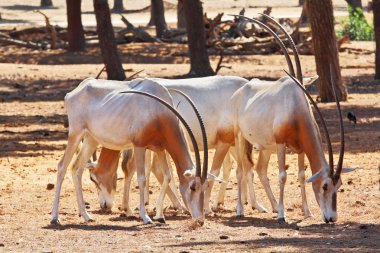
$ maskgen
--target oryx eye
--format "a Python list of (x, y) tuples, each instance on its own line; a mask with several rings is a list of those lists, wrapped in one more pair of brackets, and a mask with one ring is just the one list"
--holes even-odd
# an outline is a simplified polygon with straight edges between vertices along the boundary
[(190, 188), (193, 192), (194, 191), (196, 190), (196, 186), (195, 182), (192, 182), (190, 186)]
[(327, 183), (325, 183), (322, 188), (324, 191), (327, 191), (328, 187)]

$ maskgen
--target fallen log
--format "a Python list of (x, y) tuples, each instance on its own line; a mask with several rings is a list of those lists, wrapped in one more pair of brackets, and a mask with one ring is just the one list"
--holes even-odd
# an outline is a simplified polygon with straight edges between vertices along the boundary
[(117, 33), (121, 36), (123, 36), (128, 33), (132, 33), (135, 38), (143, 42), (159, 42), (161, 41), (157, 39), (148, 34), (143, 28), (137, 27), (137, 28), (133, 26), (133, 24), (128, 21), (123, 15), (120, 15), (123, 22), (127, 27), (128, 28), (123, 29)]
[(35, 49), (42, 49), (42, 46), (36, 43), (29, 41), (25, 41), (9, 38), (4, 37), (0, 37), (0, 42), (1, 44), (10, 45), (14, 45), (28, 48)]

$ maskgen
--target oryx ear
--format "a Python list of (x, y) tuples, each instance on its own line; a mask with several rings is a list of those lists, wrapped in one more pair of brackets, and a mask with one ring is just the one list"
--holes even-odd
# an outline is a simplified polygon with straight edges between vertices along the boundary
[(194, 176), (196, 171), (195, 168), (191, 168), (193, 169), (189, 169), (185, 170), (184, 175), (183, 173), (184, 176), (189, 178)]
[(215, 175), (209, 172), (207, 174), (207, 178), (211, 180), (223, 183), (225, 183), (225, 181), (219, 178)]
[(322, 171), (319, 171), (306, 180), (307, 183), (314, 182), (322, 175), (321, 172)]
[(88, 162), (85, 167), (87, 169), (91, 170), (95, 168), (96, 168), (97, 164), (97, 162)]
[(311, 77), (307, 77), (303, 78), (303, 84), (306, 86), (313, 84), (319, 77), (318, 75)]

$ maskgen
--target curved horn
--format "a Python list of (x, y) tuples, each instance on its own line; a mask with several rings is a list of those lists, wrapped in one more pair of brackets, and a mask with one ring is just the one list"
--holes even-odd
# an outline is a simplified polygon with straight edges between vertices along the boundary
[(320, 111), (317, 105), (305, 88), (297, 79), (292, 76), (285, 70), (284, 70), (289, 77), (294, 81), (295, 81), (297, 85), (301, 88), (308, 98), (316, 110), (319, 117), (321, 121), (325, 134), (325, 136), (328, 148), (329, 159), (330, 173), (332, 172), (333, 174), (334, 170), (333, 155), (331, 143), (329, 134), (326, 123), (321, 112)]
[[(181, 91), (176, 89), (169, 89), (169, 91), (173, 91), (178, 93), (184, 97), (190, 104), (194, 111), (199, 122), (202, 134), (203, 139), (204, 153), (203, 165), (201, 181), (202, 183), (206, 180), (207, 176), (208, 166), (208, 146), (207, 137), (203, 121), (200, 115), (198, 110), (193, 102), (191, 99), (189, 99), (191, 98)], [(196, 175), (199, 176), (201, 175)]]
[(261, 15), (272, 21), (273, 23), (277, 25), (286, 36), (288, 39), (290, 43), (290, 46), (293, 52), (296, 66), (297, 72), (297, 79), (301, 82), (299, 83), (303, 84), (303, 78), (301, 66), (299, 58), (299, 55), (296, 47), (294, 41), (290, 35), (280, 23), (273, 18), (266, 14), (259, 14)]
[(281, 39), (278, 36), (273, 30), (266, 25), (260, 21), (256, 19), (252, 19), (241, 15), (230, 15), (232, 16), (239, 17), (243, 18), (252, 23), (255, 23), (259, 25), (271, 34), (276, 40), (276, 41), (280, 47), (286, 58), (287, 63), (289, 70), (290, 73), (294, 76), (295, 74), (293, 65), (289, 55), (285, 46)]
[(338, 111), (340, 123), (340, 138), (341, 136), (340, 145), (340, 150), (338, 162), (336, 172), (334, 177), (334, 183), (336, 183), (339, 179), (342, 169), (344, 153), (345, 148), (344, 131), (342, 114), (341, 110), (338, 96), (336, 92), (336, 83), (335, 85), (331, 72), (332, 74), (332, 67), (330, 63), (330, 70), (331, 82), (335, 99)]
[(201, 172), (199, 149), (195, 138), (193, 133), (191, 129), (185, 120), (175, 108), (174, 108), (168, 103), (162, 99), (152, 94), (147, 93), (140, 91), (131, 90), (129, 91), (123, 91), (119, 93), (129, 93), (138, 94), (153, 98), (159, 102), (164, 105), (171, 111), (175, 114), (182, 123), (187, 131), (190, 137), (192, 144), (194, 148), (196, 163), (196, 174), (200, 176)]

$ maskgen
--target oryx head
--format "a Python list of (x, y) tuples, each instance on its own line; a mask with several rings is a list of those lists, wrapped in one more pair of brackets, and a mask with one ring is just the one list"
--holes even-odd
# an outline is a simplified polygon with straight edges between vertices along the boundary
[(100, 207), (103, 211), (109, 211), (112, 209), (114, 196), (116, 190), (117, 178), (117, 169), (119, 157), (119, 151), (102, 148), (98, 163), (92, 162), (87, 164), (87, 168), (89, 169), (91, 181), (95, 184), (98, 194), (98, 199)]

